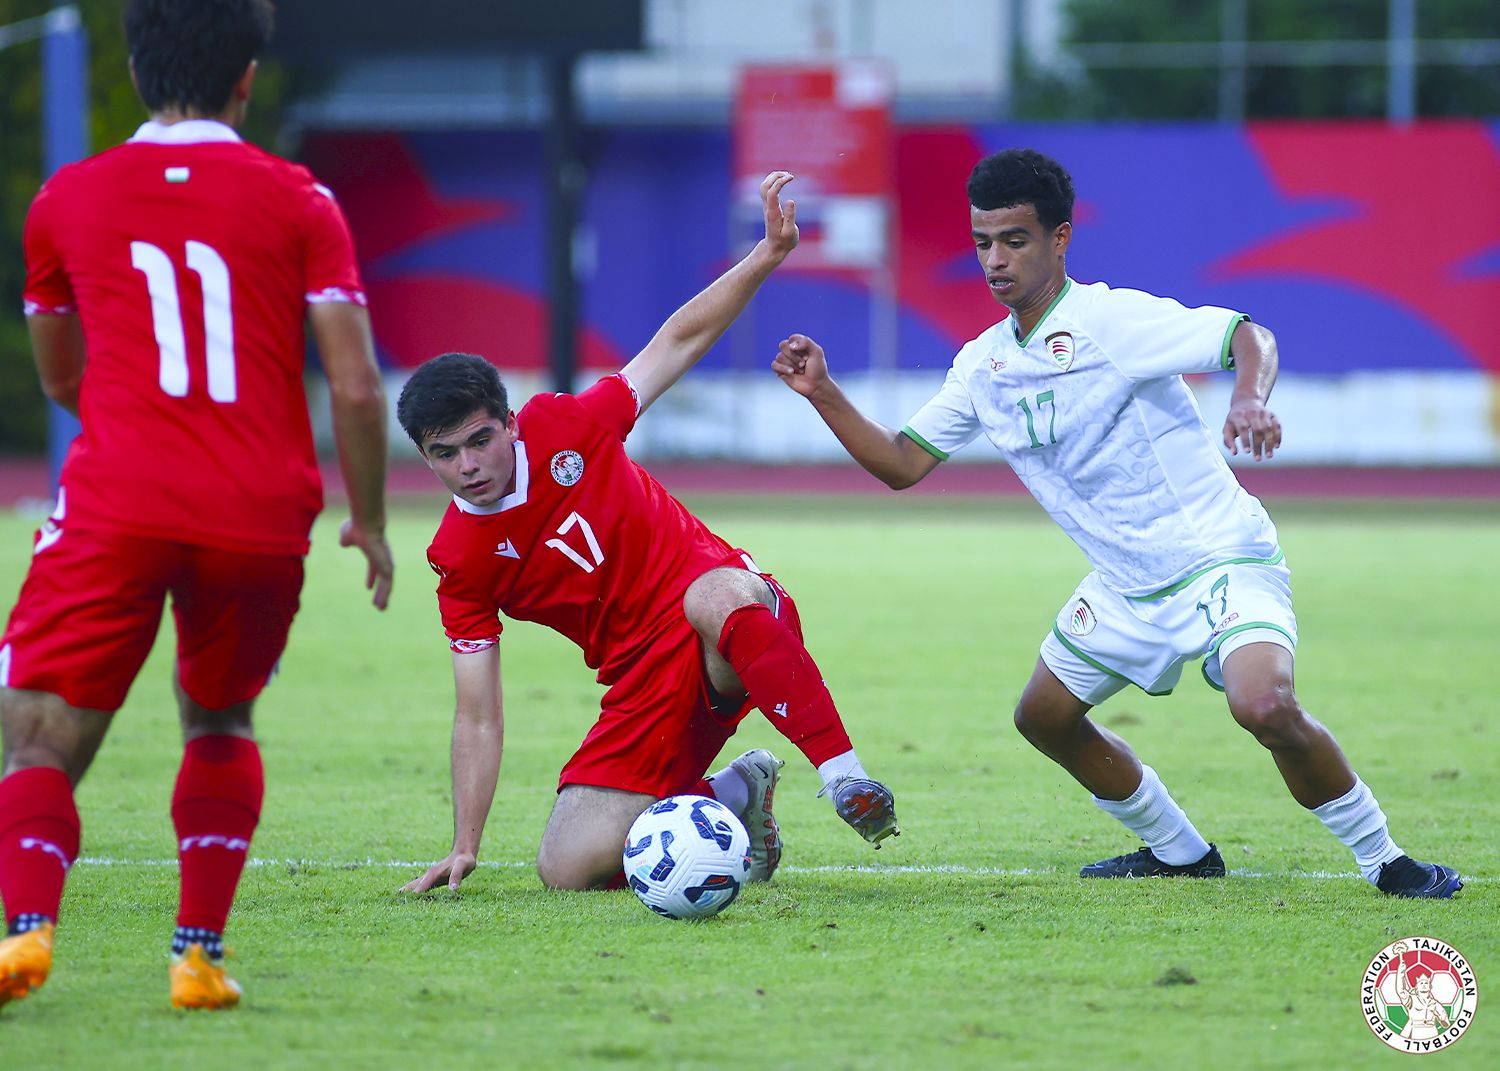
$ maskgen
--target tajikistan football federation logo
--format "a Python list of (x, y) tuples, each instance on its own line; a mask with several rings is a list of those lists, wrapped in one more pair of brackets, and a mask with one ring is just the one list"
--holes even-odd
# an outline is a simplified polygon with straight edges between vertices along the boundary
[(582, 476), (584, 469), (584, 462), (580, 454), (573, 450), (563, 450), (554, 455), (550, 462), (550, 472), (555, 481), (562, 486), (571, 486), (576, 484)]
[(1048, 353), (1062, 372), (1067, 372), (1075, 360), (1075, 342), (1071, 333), (1064, 331), (1054, 333), (1045, 337), (1045, 345)]
[(1378, 952), (1367, 967), (1361, 987), (1361, 1005), (1366, 1023), (1381, 1041), (1399, 1051), (1415, 1053), (1433, 1052), (1450, 1046), (1470, 1027), (1477, 1003), (1477, 987), (1471, 965), (1458, 951), (1444, 942), (1424, 935), (1399, 939)]

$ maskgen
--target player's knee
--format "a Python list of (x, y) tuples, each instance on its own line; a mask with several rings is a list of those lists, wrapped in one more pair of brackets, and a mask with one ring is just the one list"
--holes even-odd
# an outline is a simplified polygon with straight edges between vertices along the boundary
[(588, 860), (567, 853), (549, 849), (545, 844), (538, 854), (537, 869), (539, 878), (548, 889), (560, 891), (580, 891), (601, 888), (619, 867), (619, 860), (614, 860), (613, 869), (594, 860)]
[(1024, 738), (1034, 743), (1049, 736), (1062, 726), (1062, 719), (1045, 704), (1029, 700), (1024, 695), (1015, 708), (1013, 718), (1015, 726)]
[(1293, 746), (1303, 735), (1306, 716), (1290, 686), (1278, 686), (1232, 697), (1230, 703), (1231, 711), (1237, 723), (1252, 734), (1263, 745), (1272, 750)]
[(685, 593), (683, 599), (684, 615), (697, 632), (711, 644), (717, 644), (724, 625), (731, 614), (742, 607), (758, 604), (768, 607), (774, 605), (774, 597), (765, 581), (757, 575), (737, 568), (719, 568), (706, 573), (694, 580)]

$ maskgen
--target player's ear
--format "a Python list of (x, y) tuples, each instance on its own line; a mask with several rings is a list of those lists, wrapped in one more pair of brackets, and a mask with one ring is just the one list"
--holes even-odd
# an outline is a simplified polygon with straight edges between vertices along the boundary
[(1072, 230), (1071, 221), (1064, 221), (1059, 224), (1054, 233), (1055, 251), (1059, 254), (1065, 254), (1070, 243)]
[(241, 102), (248, 102), (251, 98), (253, 82), (258, 68), (258, 61), (252, 59), (241, 76), (237, 79), (232, 92), (233, 100)]

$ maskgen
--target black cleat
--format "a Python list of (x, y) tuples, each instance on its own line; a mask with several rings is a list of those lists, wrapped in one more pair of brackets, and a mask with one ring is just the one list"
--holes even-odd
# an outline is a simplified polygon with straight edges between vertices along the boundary
[(1084, 866), (1080, 871), (1081, 878), (1123, 878), (1178, 877), (1214, 878), (1225, 877), (1226, 869), (1222, 856), (1215, 845), (1210, 844), (1208, 852), (1198, 861), (1181, 866), (1168, 864), (1157, 858), (1147, 846), (1134, 852)]
[(1384, 894), (1405, 898), (1450, 898), (1464, 886), (1458, 871), (1442, 865), (1420, 862), (1403, 855), (1381, 866), (1376, 886)]

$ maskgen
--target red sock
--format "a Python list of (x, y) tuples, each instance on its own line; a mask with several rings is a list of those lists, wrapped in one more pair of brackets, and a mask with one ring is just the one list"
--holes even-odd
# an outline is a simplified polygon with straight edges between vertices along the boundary
[(766, 606), (756, 603), (736, 609), (726, 618), (717, 647), (736, 673), (752, 699), (775, 728), (800, 749), (815, 766), (853, 749), (818, 667), (799, 638)]
[(264, 792), (263, 769), (259, 749), (253, 740), (227, 735), (206, 735), (188, 742), (174, 791), (171, 812), (179, 843), (181, 894), (177, 925), (223, 933), (258, 819)]
[(3, 901), (8, 925), (20, 916), (36, 914), (56, 921), (67, 873), (79, 853), (81, 829), (71, 784), (64, 771), (46, 767), (32, 767), (16, 771), (0, 781), (0, 897)]
[(687, 790), (684, 794), (699, 795), (714, 799), (718, 798), (709, 779), (705, 778), (698, 781), (696, 785)]

